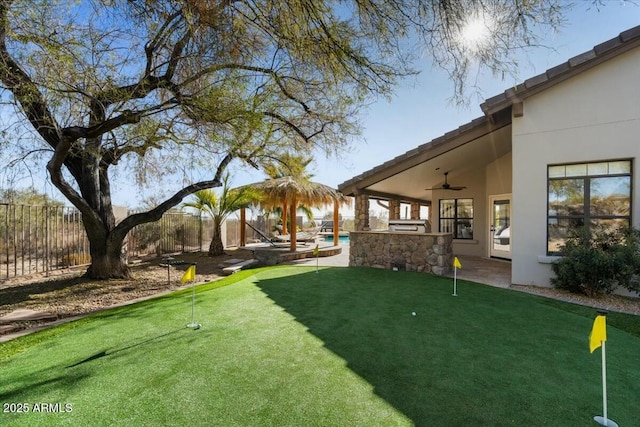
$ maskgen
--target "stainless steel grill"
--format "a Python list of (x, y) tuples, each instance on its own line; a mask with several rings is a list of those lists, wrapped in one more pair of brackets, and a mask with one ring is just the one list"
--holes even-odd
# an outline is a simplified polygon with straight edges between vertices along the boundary
[(393, 220), (389, 219), (389, 231), (398, 232), (428, 233), (431, 232), (431, 227), (429, 221), (423, 219), (419, 220), (399, 219)]

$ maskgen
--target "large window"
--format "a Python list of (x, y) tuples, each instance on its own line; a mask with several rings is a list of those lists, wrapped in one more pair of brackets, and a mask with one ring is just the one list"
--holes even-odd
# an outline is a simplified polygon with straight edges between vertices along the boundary
[(547, 254), (558, 254), (570, 230), (585, 226), (590, 233), (600, 227), (608, 228), (629, 227), (631, 223), (631, 179), (632, 173), (630, 160), (624, 160), (548, 166), (548, 203)]
[(439, 228), (440, 232), (448, 233), (452, 233), (454, 239), (473, 239), (473, 199), (441, 199), (439, 211)]

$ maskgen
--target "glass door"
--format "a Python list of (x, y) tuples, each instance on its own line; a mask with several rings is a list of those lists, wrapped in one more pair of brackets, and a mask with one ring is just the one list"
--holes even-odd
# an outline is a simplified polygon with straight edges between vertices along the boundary
[(511, 259), (511, 195), (504, 196), (490, 196), (491, 217), (490, 218), (490, 256), (500, 258)]

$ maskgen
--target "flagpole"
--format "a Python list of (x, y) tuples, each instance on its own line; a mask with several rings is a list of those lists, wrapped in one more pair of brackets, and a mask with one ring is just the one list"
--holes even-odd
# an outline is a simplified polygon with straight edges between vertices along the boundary
[(457, 296), (457, 268), (458, 267), (454, 266), (454, 287), (452, 296)]
[(458, 296), (457, 293), (457, 269), (462, 267), (461, 263), (457, 257), (454, 257), (453, 263), (454, 271), (454, 277), (453, 292), (452, 296)]
[[(610, 427), (619, 427), (615, 421), (608, 419), (607, 394), (606, 362), (606, 320), (604, 320), (604, 330), (605, 335), (601, 336), (599, 340), (602, 354), (602, 358), (601, 362), (602, 366), (602, 379), (603, 401), (603, 417), (598, 416), (594, 417), (594, 421), (603, 426)], [(606, 316), (608, 311), (602, 310), (598, 310), (599, 316)]]
[(192, 268), (193, 268), (193, 277), (191, 278), (192, 288), (192, 322), (187, 325), (187, 327), (195, 330), (200, 329), (201, 325), (201, 324), (195, 322), (195, 267), (196, 263), (192, 263), (188, 270)]
[(195, 281), (192, 281), (192, 320), (191, 324), (194, 325), (195, 323), (195, 317), (194, 313), (195, 303)]
[(602, 340), (602, 377), (603, 399), (603, 414), (605, 426), (609, 425), (608, 424), (607, 397), (607, 391), (606, 368), (606, 342)]
[(318, 267), (319, 269), (319, 246), (317, 243), (316, 246), (313, 251), (314, 256), (315, 254), (316, 260), (316, 274), (320, 273), (319, 272)]

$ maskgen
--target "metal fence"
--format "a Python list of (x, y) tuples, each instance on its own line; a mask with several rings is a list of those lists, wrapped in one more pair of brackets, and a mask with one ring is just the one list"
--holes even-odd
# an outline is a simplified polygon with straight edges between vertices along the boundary
[(157, 222), (143, 224), (132, 229), (127, 235), (126, 250), (130, 257), (139, 257), (158, 256), (168, 253), (199, 251), (210, 242), (213, 232), (211, 219), (197, 215), (180, 212), (168, 212)]
[[(271, 235), (275, 228), (276, 220), (272, 218), (268, 219), (268, 220), (261, 216), (257, 216), (259, 217), (245, 221), (253, 227), (246, 226), (246, 243), (252, 243), (264, 241), (263, 237), (253, 229), (261, 230), (262, 234), (267, 236)], [(225, 247), (236, 247), (240, 245), (241, 235), (240, 219), (231, 217), (226, 220), (226, 234)]]
[[(20, 205), (0, 203), (0, 280), (40, 273), (48, 275), (51, 271), (90, 264), (89, 244), (82, 221), (82, 216), (76, 208), (62, 206)], [(181, 212), (168, 212), (157, 222), (143, 224), (129, 231), (125, 243), (125, 249), (129, 258), (141, 258), (173, 253), (206, 250), (211, 242), (213, 231), (212, 220), (208, 217)], [(240, 241), (240, 225), (237, 219), (232, 218), (227, 221), (226, 230), (225, 247), (239, 246)], [(262, 217), (247, 222), (267, 234), (273, 226), (273, 221), (265, 221)], [(260, 241), (260, 235), (247, 226), (247, 241)]]
[(44, 206), (0, 204), (0, 278), (6, 278), (50, 271), (55, 269), (88, 263), (90, 259), (88, 255), (88, 245), (80, 213), (75, 209), (62, 206)]

